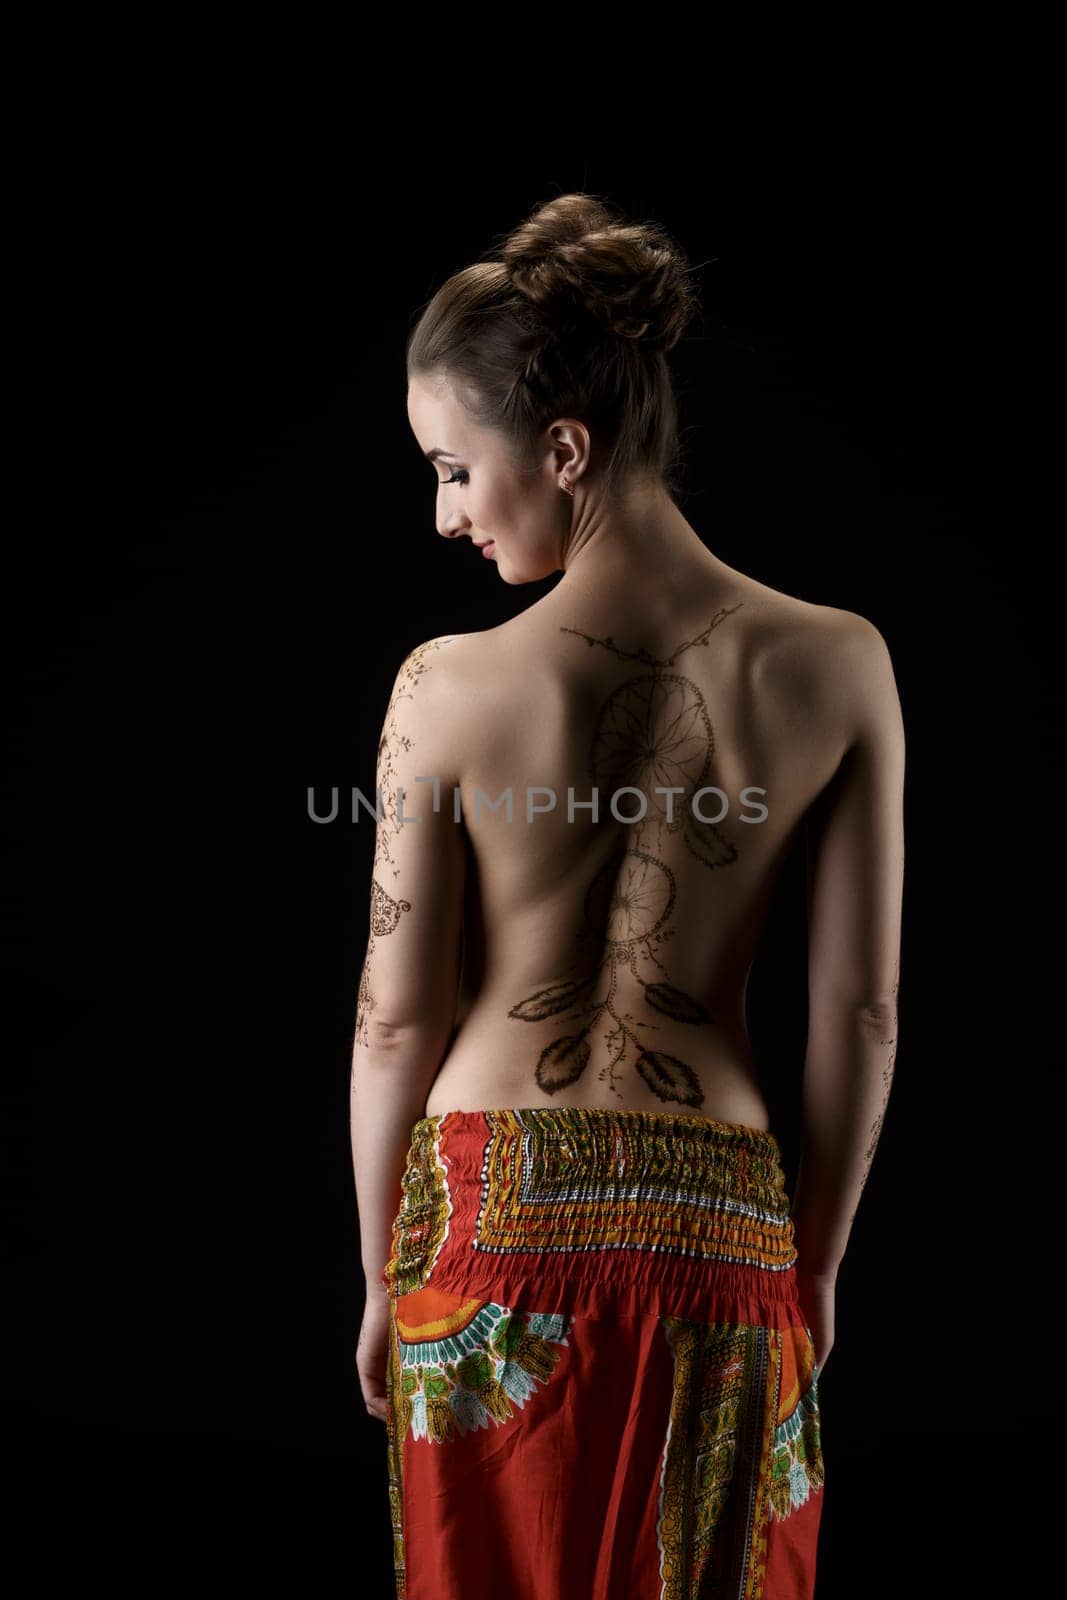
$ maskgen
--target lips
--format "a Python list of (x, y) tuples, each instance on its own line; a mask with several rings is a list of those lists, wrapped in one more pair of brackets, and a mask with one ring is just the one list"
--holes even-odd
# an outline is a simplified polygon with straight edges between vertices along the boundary
[(495, 543), (492, 539), (483, 543), (479, 547), (482, 552), (483, 557), (489, 557), (495, 548)]

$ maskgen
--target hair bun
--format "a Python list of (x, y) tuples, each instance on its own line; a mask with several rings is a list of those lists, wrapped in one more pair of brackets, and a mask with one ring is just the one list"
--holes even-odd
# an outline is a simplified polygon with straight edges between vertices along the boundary
[(653, 222), (629, 223), (599, 198), (582, 192), (559, 196), (536, 210), (507, 236), (500, 254), (514, 288), (530, 303), (531, 315), (520, 320), (558, 332), (589, 317), (613, 335), (667, 351), (679, 341), (695, 307), (687, 258), (662, 227)]

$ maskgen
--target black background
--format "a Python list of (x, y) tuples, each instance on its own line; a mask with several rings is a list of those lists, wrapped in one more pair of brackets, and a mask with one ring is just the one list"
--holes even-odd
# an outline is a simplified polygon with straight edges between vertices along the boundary
[[(6, 956), (22, 1043), (5, 1077), (17, 1225), (8, 1264), (26, 1502), (59, 1506), (72, 1557), (104, 1559), (118, 1588), (164, 1555), (169, 1569), (261, 1576), (292, 1570), (311, 1591), (356, 1577), (368, 1596), (392, 1593), (383, 1429), (363, 1412), (353, 1366), (362, 1281), (348, 1130), (348, 1070), (374, 839), (367, 825), (311, 823), (307, 787), (373, 790), (376, 740), (397, 665), (425, 637), (494, 626), (551, 587), (507, 588), (469, 546), (435, 534), (433, 477), (406, 425), (403, 344), (417, 306), (539, 201), (582, 187), (666, 226), (696, 262), (703, 310), (674, 359), (688, 462), (682, 510), (720, 557), (778, 589), (870, 617), (890, 644), (908, 729), (907, 868), (896, 1083), (840, 1280), (836, 1344), (821, 1385), (827, 1474), (819, 1600), (887, 1591), (931, 1595), (988, 1565), (1010, 1534), (1007, 1468), (1037, 1407), (1037, 1387), (1009, 1383), (1017, 1191), (1027, 1189), (1042, 1119), (1032, 1080), (1045, 987), (1019, 757), (1050, 717), (1043, 639), (1015, 565), (1019, 530), (993, 524), (988, 501), (990, 418), (1007, 408), (998, 369), (1012, 330), (991, 289), (988, 174), (948, 137), (806, 161), (784, 144), (772, 160), (612, 159), (609, 143), (547, 158), (533, 142), (498, 175), (465, 159), (322, 173), (252, 140), (201, 150), (160, 133), (149, 148), (117, 128), (101, 161), (72, 145), (62, 171), (63, 257), (42, 252), (40, 347), (24, 418), (35, 491), (7, 558), (10, 933)], [(752, 985), (752, 1026), (792, 1184), (805, 1019), (802, 873), (795, 862), (784, 879)]]

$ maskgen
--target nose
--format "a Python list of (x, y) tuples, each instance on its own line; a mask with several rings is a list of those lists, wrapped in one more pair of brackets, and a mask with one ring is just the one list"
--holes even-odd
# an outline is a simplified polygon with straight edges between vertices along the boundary
[(436, 505), (436, 527), (440, 536), (447, 538), (455, 538), (467, 531), (471, 525), (462, 508), (453, 498), (438, 493)]

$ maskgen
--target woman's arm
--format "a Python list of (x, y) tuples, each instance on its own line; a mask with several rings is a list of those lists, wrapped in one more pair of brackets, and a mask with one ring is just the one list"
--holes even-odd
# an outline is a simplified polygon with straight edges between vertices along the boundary
[(834, 778), (808, 815), (809, 1026), (804, 1073), (802, 1145), (793, 1211), (799, 1277), (832, 1280), (839, 1267), (876, 1147), (893, 1076), (896, 1047), (904, 854), (903, 796), (905, 745), (900, 703), (889, 653), (881, 634), (865, 618), (850, 615), (844, 637), (832, 640), (834, 699), (853, 735)]
[[(453, 1030), (461, 946), (465, 852), (462, 822), (454, 821), (453, 788), (460, 782), (457, 762), (462, 706), (448, 652), (455, 641), (442, 638), (422, 644), (408, 656), (397, 673), (379, 744), (376, 783), (381, 796), (371, 890), (369, 942), (360, 984), (351, 1074), (351, 1139), (367, 1296), (384, 1291), (380, 1275), (391, 1254), (392, 1226), (400, 1204), (402, 1180), (413, 1124), (425, 1114), (425, 1102)], [(397, 799), (398, 785), (403, 791), (402, 810)]]

